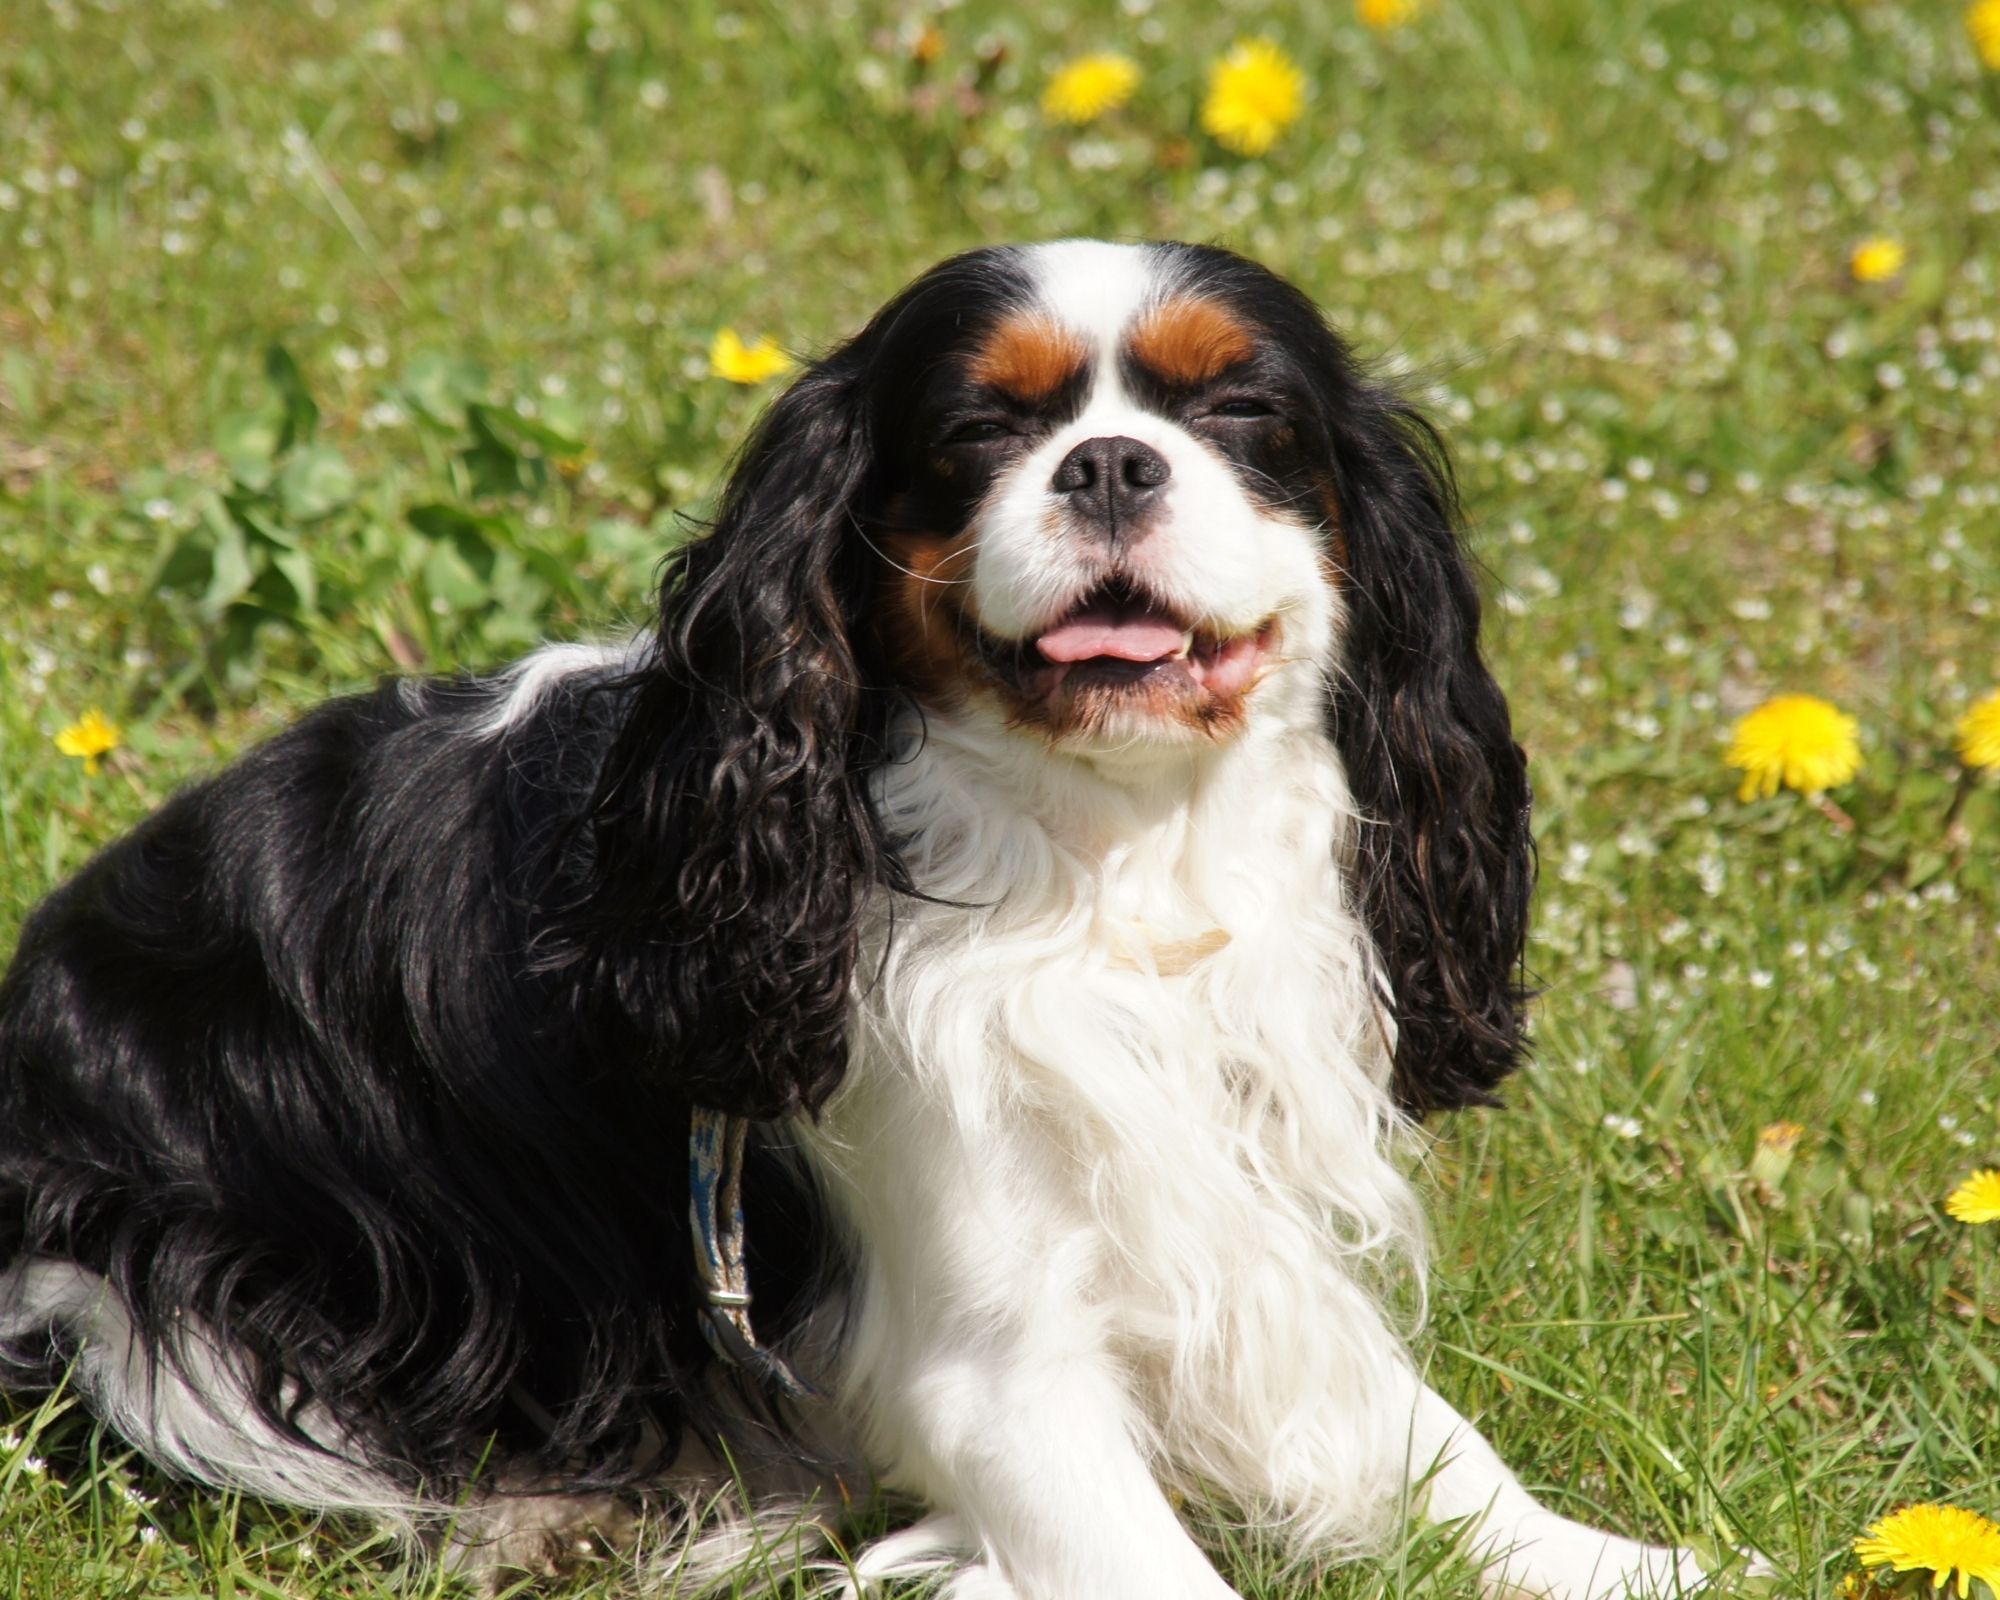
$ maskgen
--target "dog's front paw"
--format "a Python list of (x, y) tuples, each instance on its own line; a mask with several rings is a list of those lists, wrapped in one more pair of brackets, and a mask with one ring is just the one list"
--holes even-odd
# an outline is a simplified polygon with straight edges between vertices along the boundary
[(1694, 1551), (1682, 1548), (1643, 1545), (1543, 1511), (1517, 1519), (1503, 1542), (1494, 1542), (1484, 1560), (1484, 1590), (1491, 1600), (1668, 1600), (1706, 1589), (1712, 1578)]

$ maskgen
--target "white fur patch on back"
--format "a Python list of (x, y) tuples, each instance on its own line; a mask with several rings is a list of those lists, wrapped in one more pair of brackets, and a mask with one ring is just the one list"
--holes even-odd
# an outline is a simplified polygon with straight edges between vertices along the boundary
[(652, 646), (651, 636), (642, 635), (620, 642), (570, 642), (545, 645), (507, 667), (495, 681), (496, 701), (478, 720), (473, 732), (482, 736), (498, 735), (532, 713), (551, 690), (564, 679), (577, 675), (621, 673), (635, 669)]

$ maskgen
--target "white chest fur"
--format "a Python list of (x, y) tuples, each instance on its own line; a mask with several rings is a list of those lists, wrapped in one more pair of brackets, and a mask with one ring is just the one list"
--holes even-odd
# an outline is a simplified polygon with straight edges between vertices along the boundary
[[(889, 771), (882, 802), (928, 903), (887, 905), (864, 970), (854, 1071), (815, 1138), (815, 1153), (852, 1225), (863, 1277), (846, 1371), (867, 1416), (896, 1418), (902, 1392), (938, 1371), (962, 1380), (967, 1349), (998, 1365), (1083, 1363), (1114, 1374), (1158, 1478), (1210, 1486), (1280, 1522), (1306, 1481), (1357, 1525), (1299, 1528), (1316, 1548), (1358, 1537), (1391, 1485), (1389, 1435), (1408, 1415), (1319, 1399), (1385, 1392), (1402, 1348), (1380, 1306), (1388, 1269), (1418, 1260), (1419, 1209), (1396, 1162), (1384, 1032), (1365, 938), (1339, 864), (1353, 815), (1337, 759), (1317, 731), (1254, 738), (1175, 770), (1113, 780), (1003, 737), (934, 726), (919, 751)], [(873, 1442), (877, 1464), (921, 1494), (941, 1476), (925, 1450), (891, 1421)]]

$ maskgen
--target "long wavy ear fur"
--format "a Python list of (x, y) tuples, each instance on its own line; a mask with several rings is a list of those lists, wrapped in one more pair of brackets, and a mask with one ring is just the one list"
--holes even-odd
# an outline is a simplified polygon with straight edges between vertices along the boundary
[(1362, 815), (1357, 864), (1365, 910), (1393, 992), (1398, 1033), (1393, 1072), (1400, 1102), (1414, 1113), (1494, 1102), (1494, 1089), (1523, 1053), (1523, 949), (1535, 866), (1524, 755), (1512, 736), (1506, 701), (1478, 651), (1479, 604), (1474, 577), (1456, 534), (1456, 495), (1442, 446), (1427, 422), (1388, 388), (1362, 383), (1333, 434), (1348, 608), (1345, 672), (1331, 703), (1332, 728)]
[(624, 1034), (633, 1050), (699, 1104), (763, 1119), (818, 1108), (841, 1080), (846, 1058), (846, 1016), (865, 897), (873, 884), (907, 885), (866, 799), (867, 774), (880, 760), (889, 698), (873, 665), (857, 658), (856, 629), (868, 576), (853, 521), (869, 468), (868, 427), (850, 347), (804, 374), (775, 404), (744, 450), (711, 532), (675, 553), (663, 577), (658, 655), (633, 677), (587, 823), (583, 889), (571, 924), (594, 1026)]

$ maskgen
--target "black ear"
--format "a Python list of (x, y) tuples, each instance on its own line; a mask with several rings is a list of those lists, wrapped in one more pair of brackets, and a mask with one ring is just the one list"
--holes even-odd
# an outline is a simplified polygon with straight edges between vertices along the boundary
[(1523, 945), (1535, 866), (1524, 755), (1513, 739), (1506, 700), (1478, 654), (1479, 602), (1473, 573), (1459, 543), (1455, 492), (1443, 448), (1429, 424), (1389, 389), (1363, 384), (1334, 435), (1340, 555), (1347, 600), (1345, 665), (1330, 702), (1332, 729), (1361, 812), (1356, 862), (1365, 912), (1393, 994), (1397, 1033), (1393, 1075), (1401, 1104), (1416, 1113), (1495, 1101), (1494, 1087), (1517, 1064), (1523, 1049)]
[(768, 1118), (818, 1108), (838, 1084), (846, 1063), (846, 1015), (865, 899), (875, 884), (904, 882), (865, 795), (869, 772), (879, 763), (888, 698), (870, 664), (857, 659), (856, 629), (869, 577), (853, 521), (871, 460), (853, 346), (801, 376), (766, 415), (742, 454), (711, 531), (676, 553), (663, 576), (658, 653), (623, 688), (617, 729), (592, 802), (573, 943), (584, 955), (582, 983), (596, 1039), (621, 1038), (691, 1101), (735, 1114)]

